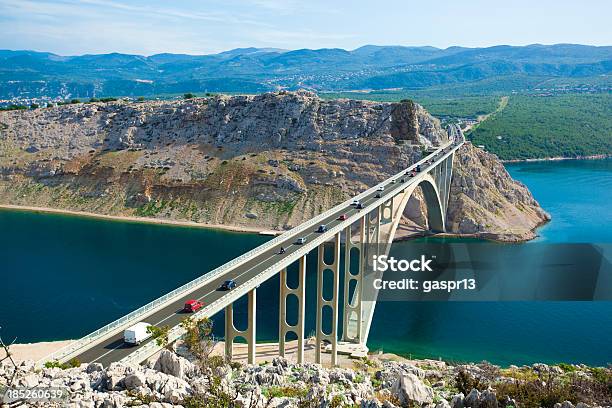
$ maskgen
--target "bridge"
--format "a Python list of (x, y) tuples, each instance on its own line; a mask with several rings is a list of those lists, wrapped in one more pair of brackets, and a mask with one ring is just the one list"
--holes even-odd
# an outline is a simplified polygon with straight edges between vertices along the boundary
[[(306, 255), (312, 251), (318, 251), (315, 362), (321, 363), (321, 352), (331, 352), (331, 364), (336, 365), (339, 351), (359, 356), (367, 353), (367, 341), (377, 301), (362, 299), (363, 290), (375, 276), (366, 276), (365, 271), (369, 251), (375, 251), (379, 254), (388, 253), (405, 207), (416, 188), (421, 187), (427, 208), (429, 229), (433, 232), (445, 232), (445, 218), (452, 176), (454, 153), (465, 142), (461, 131), (456, 128), (449, 130), (449, 141), (428, 151), (423, 159), (373, 187), (207, 273), (40, 360), (39, 364), (54, 360), (64, 362), (76, 357), (83, 362), (97, 362), (107, 365), (115, 361), (140, 364), (162, 348), (152, 338), (137, 346), (129, 347), (123, 343), (123, 330), (142, 320), (157, 326), (169, 326), (168, 341), (175, 341), (185, 333), (180, 323), (185, 316), (181, 311), (187, 299), (204, 300), (205, 306), (193, 314), (194, 318), (210, 317), (225, 309), (225, 353), (228, 358), (232, 357), (234, 339), (241, 336), (248, 344), (248, 363), (254, 363), (256, 354), (256, 298), (259, 285), (280, 273), (279, 338), (279, 355), (285, 356), (285, 340), (288, 333), (293, 333), (297, 339), (297, 363), (304, 362), (305, 335), (304, 330), (305, 313)], [(244, 296), (248, 298), (248, 326), (243, 332), (236, 329), (233, 319), (233, 303)], [(287, 300), (288, 296), (296, 296), (298, 305), (296, 325), (287, 324)], [(298, 264), (298, 285), (294, 289), (287, 286), (287, 267)], [(324, 275), (332, 272), (331, 298), (324, 299)], [(239, 283), (235, 289), (228, 291), (219, 291), (220, 284), (231, 279)], [(325, 246), (333, 246), (333, 261), (325, 260)], [(343, 306), (340, 301), (340, 273), (344, 273)], [(345, 260), (341, 266), (341, 242), (344, 242)], [(318, 225), (327, 225), (324, 232), (316, 232)], [(354, 252), (358, 253), (356, 265), (351, 262)], [(298, 238), (306, 239), (302, 244), (295, 244)], [(353, 204), (355, 199), (362, 203), (359, 207)], [(332, 331), (326, 333), (323, 328), (330, 326)]]

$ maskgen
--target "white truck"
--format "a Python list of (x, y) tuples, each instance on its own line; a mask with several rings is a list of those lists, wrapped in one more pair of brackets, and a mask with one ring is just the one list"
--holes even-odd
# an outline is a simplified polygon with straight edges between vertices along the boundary
[(147, 327), (151, 326), (151, 324), (144, 322), (140, 322), (124, 330), (124, 342), (130, 345), (138, 345), (152, 336), (152, 333), (147, 332)]

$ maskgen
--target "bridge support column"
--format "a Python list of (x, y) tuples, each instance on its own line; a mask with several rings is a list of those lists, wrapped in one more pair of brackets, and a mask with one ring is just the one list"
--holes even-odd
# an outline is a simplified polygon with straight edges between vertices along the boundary
[(451, 153), (445, 161), (445, 184), (444, 182), (445, 187), (444, 192), (442, 197), (443, 213), (446, 218), (446, 212), (448, 204), (450, 197), (450, 192), (452, 180), (453, 168), (454, 153)]
[(236, 337), (242, 337), (247, 341), (248, 349), (248, 364), (254, 364), (256, 355), (256, 342), (255, 338), (256, 330), (256, 289), (252, 289), (248, 294), (248, 328), (242, 331), (236, 329), (233, 322), (233, 303), (230, 303), (225, 309), (225, 355), (226, 359), (231, 360), (233, 357), (233, 342)]
[[(393, 221), (393, 198), (390, 199), (390, 200), (382, 204), (380, 208), (381, 213), (379, 218), (382, 223), (388, 223)], [(386, 215), (387, 211), (388, 209), (389, 216)]]
[[(321, 363), (321, 348), (324, 341), (328, 341), (331, 345), (331, 366), (337, 366), (337, 344), (338, 308), (340, 251), (340, 231), (334, 236), (334, 258), (333, 263), (329, 264), (325, 263), (324, 250), (325, 243), (319, 245), (318, 252), (317, 300), (316, 331), (315, 363)], [(325, 299), (323, 295), (324, 281), (324, 274), (325, 270), (330, 270), (333, 275), (332, 295), (330, 299)], [(323, 330), (323, 312), (324, 308), (330, 308), (332, 320), (330, 333), (326, 334)]]
[[(351, 225), (345, 229), (345, 253), (344, 294), (343, 335), (343, 341), (359, 343), (361, 339), (362, 323), (362, 303), (363, 281), (363, 272), (365, 257), (365, 243), (366, 215), (359, 220), (359, 242), (356, 243), (351, 240)], [(351, 273), (351, 253), (353, 248), (357, 248), (358, 252), (357, 274)], [(350, 286), (352, 282), (355, 282), (354, 290), (352, 294), (350, 292)]]
[[(306, 256), (299, 258), (299, 267), (298, 286), (294, 289), (290, 289), (287, 284), (287, 272), (286, 268), (280, 271), (280, 296), (279, 319), (279, 355), (285, 357), (285, 337), (288, 332), (293, 332), (297, 337), (297, 363), (300, 364), (304, 362), (304, 330), (305, 308), (305, 283), (306, 261)], [(295, 295), (298, 301), (297, 322), (295, 325), (289, 325), (286, 320), (287, 312), (286, 304), (288, 296), (292, 294)]]

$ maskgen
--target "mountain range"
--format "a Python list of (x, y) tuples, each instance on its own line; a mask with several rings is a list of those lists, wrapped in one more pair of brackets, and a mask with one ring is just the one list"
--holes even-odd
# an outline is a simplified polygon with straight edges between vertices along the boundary
[(526, 87), (553, 79), (568, 79), (582, 83), (595, 82), (609, 86), (612, 67), (612, 46), (592, 46), (568, 44), (544, 45), (535, 44), (527, 46), (508, 46), (504, 45), (482, 48), (453, 47), (442, 49), (431, 47), (380, 46), (368, 45), (349, 51), (342, 49), (313, 49), (286, 50), (270, 48), (241, 48), (210, 55), (162, 54), (147, 56), (114, 53), (93, 55), (63, 56), (51, 53), (21, 50), (0, 50), (0, 99), (17, 98), (56, 97), (146, 96), (192, 92), (257, 92), (273, 90), (306, 88), (317, 91), (376, 90), (397, 88), (420, 89), (455, 84), (468, 84), (494, 80), (501, 86)]

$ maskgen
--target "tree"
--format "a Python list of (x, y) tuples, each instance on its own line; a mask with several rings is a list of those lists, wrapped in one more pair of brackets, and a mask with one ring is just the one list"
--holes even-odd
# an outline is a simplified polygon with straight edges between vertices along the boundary
[(39, 104), (33, 103), (30, 105), (30, 109), (37, 109), (41, 106), (37, 105)]
[(140, 102), (145, 101), (145, 98), (142, 96), (141, 96), (136, 99)]
[(197, 97), (192, 93), (185, 93), (184, 95), (184, 99), (191, 99), (195, 97)]
[(212, 337), (213, 322), (207, 317), (199, 319), (186, 318), (180, 323), (182, 328), (186, 330), (186, 333), (183, 337), (184, 344), (187, 348), (196, 358), (204, 363), (207, 363), (216, 343)]
[(164, 326), (160, 327), (152, 325), (147, 327), (147, 332), (152, 334), (152, 338), (156, 340), (157, 345), (161, 347), (167, 347), (169, 339), (168, 340), (169, 326)]
[(80, 100), (78, 99), (73, 99), (69, 102), (72, 104), (76, 104), (80, 103)]

